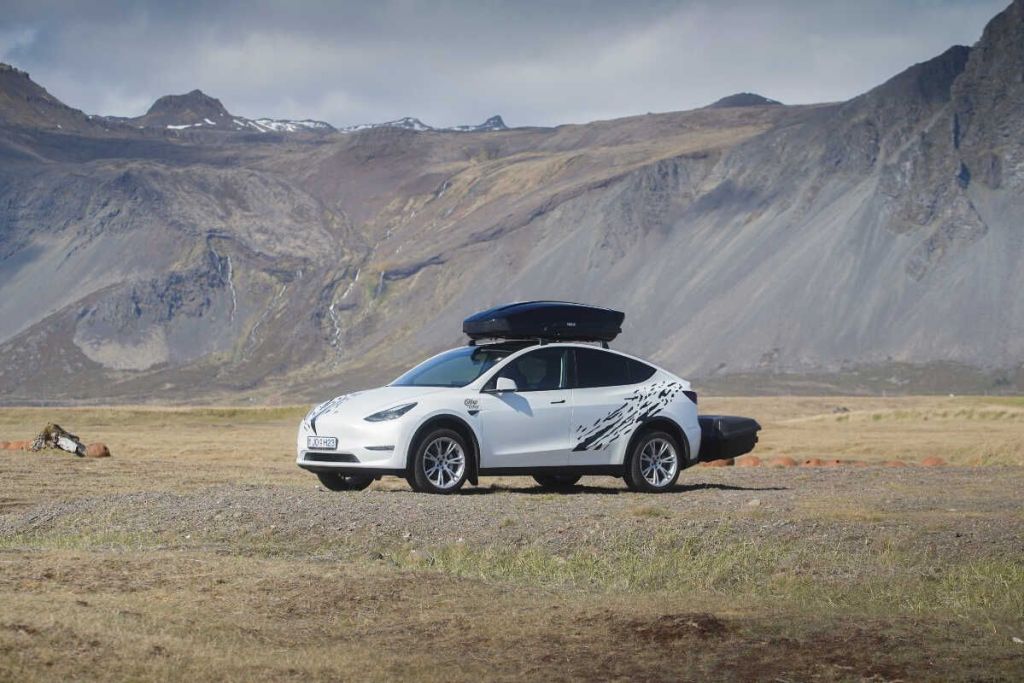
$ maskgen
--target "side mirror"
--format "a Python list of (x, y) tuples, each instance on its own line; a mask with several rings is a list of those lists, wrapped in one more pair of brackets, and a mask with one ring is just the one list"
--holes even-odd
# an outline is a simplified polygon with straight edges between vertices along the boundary
[(510, 392), (516, 392), (518, 389), (516, 382), (510, 378), (506, 377), (498, 377), (495, 386), (495, 390), (497, 393)]

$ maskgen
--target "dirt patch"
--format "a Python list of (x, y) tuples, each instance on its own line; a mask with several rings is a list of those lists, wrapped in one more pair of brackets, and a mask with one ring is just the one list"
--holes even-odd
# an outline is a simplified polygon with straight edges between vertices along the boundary
[(708, 613), (685, 613), (683, 614), (665, 615), (652, 619), (640, 619), (627, 621), (616, 630), (624, 637), (635, 638), (662, 643), (696, 638), (701, 640), (725, 638), (733, 629), (728, 623)]
[(11, 623), (9, 624), (1, 624), (5, 629), (12, 631), (18, 634), (22, 634), (32, 636), (39, 634), (39, 630), (26, 624), (18, 623)]

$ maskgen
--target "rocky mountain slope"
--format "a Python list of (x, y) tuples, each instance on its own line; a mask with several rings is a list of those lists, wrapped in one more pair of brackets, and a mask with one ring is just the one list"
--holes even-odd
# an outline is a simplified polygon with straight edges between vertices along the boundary
[(1024, 0), (1018, 0), (993, 20), (975, 47), (956, 47), (847, 102), (804, 107), (757, 102), (559, 127), (461, 132), (388, 125), (351, 132), (285, 133), (219, 129), (218, 101), (186, 102), (189, 116), (215, 124), (179, 130), (154, 115), (152, 126), (97, 121), (59, 103), (18, 72), (0, 71), (0, 387), (6, 400), (185, 400), (203, 396), (297, 401), (382, 381), (432, 352), (461, 342), (460, 320), (471, 311), (516, 299), (561, 298), (618, 307), (628, 313), (618, 347), (646, 356), (707, 386), (730, 390), (1005, 390), (1023, 388), (1024, 188)]

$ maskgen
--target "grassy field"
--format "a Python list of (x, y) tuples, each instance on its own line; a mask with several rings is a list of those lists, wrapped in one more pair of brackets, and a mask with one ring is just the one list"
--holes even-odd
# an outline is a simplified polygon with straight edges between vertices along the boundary
[(542, 493), (528, 480), (496, 478), (453, 498), (413, 494), (403, 482), (384, 480), (363, 493), (330, 494), (293, 464), (294, 431), (304, 408), (108, 408), (0, 410), (0, 440), (30, 439), (48, 420), (111, 448), (114, 457), (102, 461), (0, 450), (0, 680), (159, 679), (283, 680), (490, 679), (1020, 680), (1024, 673), (1024, 443), (1024, 399), (973, 397), (903, 398), (724, 398), (703, 400), (702, 411), (752, 415), (764, 424), (758, 456), (914, 463), (935, 455), (948, 467), (699, 468), (683, 472), (677, 491), (659, 497), (628, 493), (617, 480), (593, 478), (572, 495)]

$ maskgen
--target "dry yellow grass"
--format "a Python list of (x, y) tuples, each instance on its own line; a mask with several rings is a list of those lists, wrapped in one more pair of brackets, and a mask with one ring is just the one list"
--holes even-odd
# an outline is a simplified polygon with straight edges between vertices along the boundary
[(757, 454), (884, 461), (934, 455), (970, 469), (736, 469), (687, 471), (679, 493), (656, 497), (622, 493), (621, 482), (595, 478), (579, 496), (538, 494), (519, 478), (483, 482), (487, 490), (449, 498), (414, 495), (398, 480), (375, 483), (376, 493), (328, 494), (293, 464), (295, 428), (305, 408), (41, 408), (0, 410), (0, 440), (29, 438), (49, 420), (112, 449), (113, 459), (90, 461), (63, 455), (0, 452), (0, 680), (255, 680), (704, 679), (1019, 679), (1024, 673), (1024, 602), (1024, 566), (1019, 553), (1024, 401), (1016, 399), (914, 397), (906, 398), (706, 398), (701, 411), (751, 415), (765, 426)]

